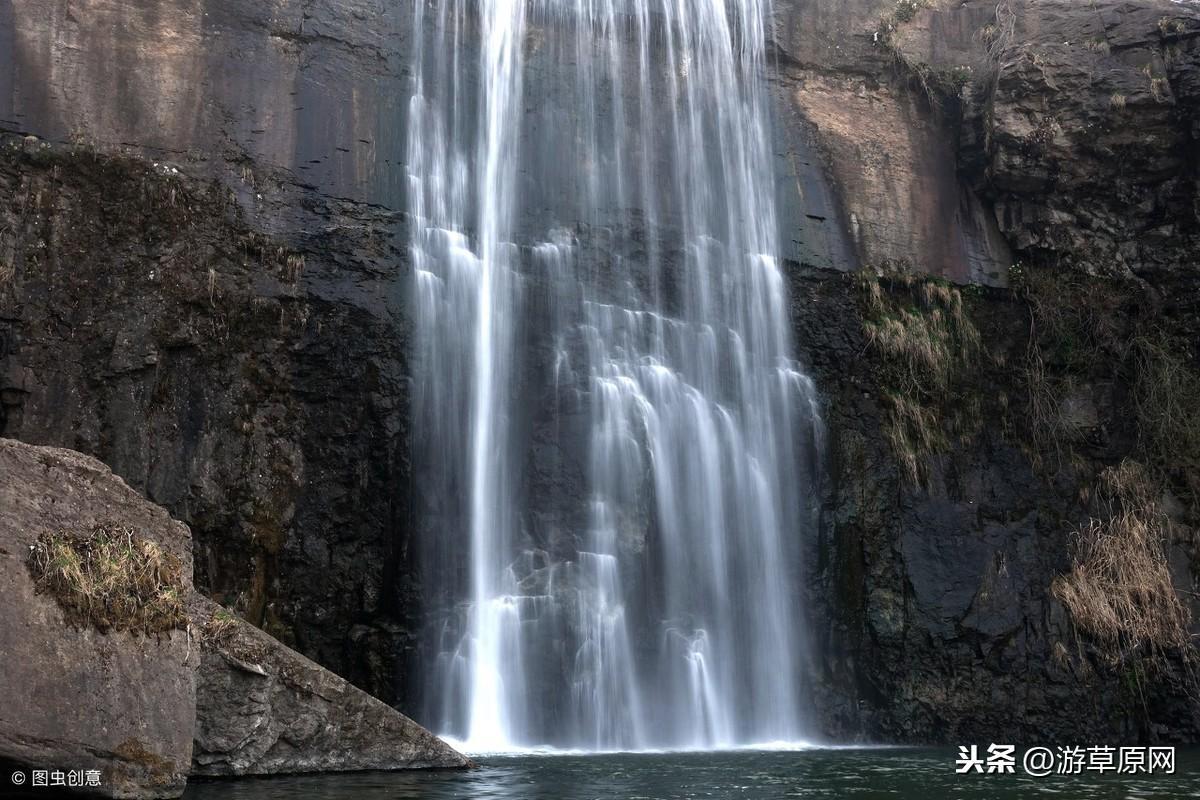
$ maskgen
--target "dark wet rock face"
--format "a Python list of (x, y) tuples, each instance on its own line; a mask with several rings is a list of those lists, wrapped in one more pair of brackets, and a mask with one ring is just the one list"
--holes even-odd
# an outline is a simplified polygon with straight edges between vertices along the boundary
[[(382, 696), (392, 695), (391, 665), (404, 638), (397, 624), (411, 582), (395, 577), (404, 571), (407, 464), (403, 443), (406, 429), (405, 330), (394, 272), (398, 268), (388, 213), (346, 203), (321, 207), (327, 221), (297, 249), (249, 228), (226, 188), (186, 179), (175, 168), (11, 139), (0, 150), (0, 214), (5, 262), (14, 272), (0, 289), (0, 333), (5, 365), (0, 382), (0, 431), (33, 443), (71, 447), (100, 457), (128, 482), (190, 525), (195, 533), (197, 583), (205, 593)], [(342, 276), (333, 296), (323, 294), (332, 269)]]
[(50, 592), (39, 592), (25, 562), (41, 535), (85, 534), (97, 528), (137, 531), (138, 538), (153, 542), (182, 565), (177, 591), (184, 596), (191, 590), (190, 538), (186, 528), (140, 496), (101, 463), (77, 453), (0, 439), (0, 587), (5, 601), (0, 605), (0, 649), (4, 654), (3, 690), (8, 699), (0, 710), (0, 757), (24, 764), (64, 770), (100, 771), (97, 793), (118, 798), (177, 797), (182, 793), (191, 762), (191, 733), (195, 719), (195, 659), (187, 631), (181, 628), (150, 634), (102, 630), (69, 619)]
[[(1066, 399), (1071, 384), (1092, 408), (1070, 436), (1056, 443), (1031, 421), (1035, 401), (1028, 375), (1032, 312), (1029, 299), (995, 289), (966, 297), (967, 313), (988, 345), (971, 368), (971, 379), (947, 400), (950, 406), (970, 406), (975, 423), (957, 434), (945, 408), (931, 407), (937, 425), (953, 437), (923, 459), (927, 470), (920, 484), (907, 477), (890, 434), (893, 386), (887, 382), (888, 359), (873, 348), (862, 325), (863, 291), (856, 281), (796, 270), (792, 295), (803, 346), (816, 378), (827, 390), (828, 447), (825, 533), (809, 557), (816, 571), (812, 597), (822, 685), (816, 697), (824, 727), (838, 738), (949, 743), (970, 740), (1039, 742), (1163, 740), (1189, 743), (1200, 734), (1192, 668), (1179, 654), (1144, 645), (1126, 649), (1117, 664), (1072, 619), (1050, 587), (1073, 563), (1078, 527), (1105, 513), (1095, 491), (1101, 472), (1125, 459), (1148, 459), (1138, 442), (1139, 413), (1131, 400), (1131, 362), (1098, 351), (1084, 374), (1052, 356), (1047, 359), (1048, 382)], [(1135, 337), (1142, 326), (1167, 327), (1187, 342), (1196, 341), (1196, 306), (1182, 319), (1173, 319), (1134, 299), (1176, 290), (1177, 283), (1140, 288), (1118, 283), (1110, 288), (1118, 302), (1110, 317), (1117, 341)], [(1165, 547), (1174, 586), (1192, 614), (1194, 634), (1198, 518), (1194, 499), (1181, 501)], [(1186, 485), (1166, 478), (1159, 488), (1165, 497), (1188, 498)], [(1076, 305), (1081, 297), (1064, 289), (1063, 305)]]
[[(968, 375), (929, 408), (941, 428), (963, 407), (973, 421), (927, 457), (927, 474), (917, 484), (907, 476), (890, 435), (896, 396), (913, 397), (885, 379), (895, 360), (871, 343), (863, 287), (801, 270), (792, 272), (799, 343), (828, 397), (829, 452), (826, 537), (812, 556), (821, 576), (812, 602), (830, 621), (818, 627), (827, 685), (818, 702), (830, 730), (890, 740), (939, 741), (1009, 738), (1019, 741), (1146, 740), (1195, 741), (1200, 729), (1191, 666), (1148, 645), (1126, 649), (1115, 664), (1074, 621), (1051, 589), (1077, 555), (1076, 529), (1098, 516), (1097, 476), (1122, 460), (1154, 461), (1146, 442), (1156, 414), (1139, 405), (1147, 377), (1136, 353), (1146, 340), (1169, 340), (1185, 370), (1197, 371), (1196, 238), (1200, 225), (1197, 202), (1196, 54), (1200, 52), (1200, 10), (1193, 3), (1147, 2), (933, 3), (886, 33), (892, 3), (850, 3), (825, 16), (819, 3), (784, 3), (779, 10), (784, 81), (797, 80), (796, 104), (808, 111), (831, 169), (848, 192), (847, 208), (879, 208), (877, 192), (888, 198), (882, 233), (864, 225), (856, 240), (868, 265), (893, 257), (950, 277), (935, 245), (898, 241), (894, 214), (919, 221), (938, 191), (896, 194), (902, 171), (922, 162), (899, 148), (933, 126), (940, 167), (915, 169), (917, 184), (947, 168), (957, 189), (984, 206), (1017, 267), (998, 277), (1014, 291), (964, 291), (966, 308), (984, 344)], [(1177, 454), (1160, 463), (1162, 506), (1175, 509), (1165, 551), (1175, 590), (1195, 615), (1196, 514), (1193, 461)], [(885, 120), (899, 101), (909, 134), (882, 137), (896, 147), (871, 150), (876, 122), (851, 126), (859, 111)], [(840, 180), (862, 163), (863, 174)]]
[[(403, 680), (393, 669), (408, 640), (407, 609), (416, 590), (408, 552), (407, 244), (395, 209), (402, 208), (405, 92), (412, 12), (404, 3), (207, 0), (203, 2), (46, 4), (17, 1), (0, 7), (0, 128), (110, 153), (122, 150), (148, 163), (22, 161), (6, 152), (0, 197), (0, 262), (15, 266), (17, 278), (0, 292), (0, 432), (29, 441), (73, 447), (98, 456), (134, 485), (193, 527), (198, 587), (375, 695), (392, 699)], [(170, 203), (169, 173), (148, 166), (165, 160), (187, 174), (188, 214)]]

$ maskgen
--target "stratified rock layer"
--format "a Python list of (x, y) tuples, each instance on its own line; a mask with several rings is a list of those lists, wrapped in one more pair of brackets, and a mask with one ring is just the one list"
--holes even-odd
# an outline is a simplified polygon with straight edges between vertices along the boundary
[(1199, 173), (1195, 156), (1200, 131), (1200, 6), (1189, 0), (1095, 0), (933, 0), (908, 4), (885, 0), (788, 0), (776, 4), (776, 43), (781, 57), (777, 79), (786, 105), (809, 127), (836, 185), (862, 263), (905, 260), (918, 271), (1003, 285), (1013, 261), (1042, 259), (1095, 274), (1123, 275), (1195, 266)]
[(0, 653), (4, 653), (0, 682), (0, 757), (45, 769), (101, 771), (100, 794), (121, 798), (175, 797), (182, 793), (190, 766), (195, 708), (195, 649), (184, 629), (152, 636), (69, 626), (53, 596), (38, 594), (26, 563), (30, 548), (41, 534), (86, 533), (98, 527), (133, 530), (182, 560), (185, 590), (191, 590), (191, 544), (188, 529), (139, 495), (101, 463), (79, 453), (0, 440), (0, 597)]

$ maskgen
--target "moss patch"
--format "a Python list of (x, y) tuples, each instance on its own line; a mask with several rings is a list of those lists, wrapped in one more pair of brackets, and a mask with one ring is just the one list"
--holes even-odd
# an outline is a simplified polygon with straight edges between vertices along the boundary
[(131, 738), (124, 741), (114, 749), (113, 755), (142, 773), (148, 778), (151, 785), (161, 786), (174, 784), (177, 780), (176, 774), (177, 770), (173, 762), (150, 750), (145, 743), (135, 738)]
[(187, 625), (181, 560), (153, 542), (136, 536), (132, 530), (98, 527), (85, 534), (63, 532), (42, 534), (31, 550), (27, 565), (39, 592), (53, 596), (72, 624), (90, 625), (104, 632), (112, 630), (152, 634), (183, 628)]

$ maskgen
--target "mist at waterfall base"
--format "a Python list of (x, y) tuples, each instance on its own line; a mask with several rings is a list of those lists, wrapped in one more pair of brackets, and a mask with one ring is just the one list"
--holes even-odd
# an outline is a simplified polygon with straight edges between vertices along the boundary
[(754, 742), (797, 742), (806, 736), (800, 546), (812, 522), (820, 423), (814, 388), (791, 355), (786, 292), (781, 275), (765, 47), (769, 0), (449, 0), (415, 5), (417, 38), (408, 124), (408, 195), (415, 279), (416, 375), (414, 441), (426, 626), (420, 647), (421, 721), (471, 752), (499, 752), (538, 746), (600, 750), (723, 748)]

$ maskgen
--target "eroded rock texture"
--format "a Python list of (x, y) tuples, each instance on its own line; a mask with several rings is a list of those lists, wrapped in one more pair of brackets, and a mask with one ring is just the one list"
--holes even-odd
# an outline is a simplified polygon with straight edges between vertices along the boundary
[[(894, 357), (877, 351), (861, 323), (865, 291), (853, 280), (797, 272), (793, 286), (799, 326), (814, 373), (827, 389), (828, 458), (825, 537), (810, 556), (817, 573), (809, 602), (818, 610), (815, 628), (825, 686), (818, 702), (825, 726), (840, 737), (932, 742), (995, 739), (1000, 733), (1016, 741), (1194, 741), (1200, 730), (1200, 715), (1190, 666), (1176, 652), (1157, 659), (1152, 647), (1130, 648), (1115, 665), (1086, 631), (1078, 629), (1051, 587), (1072, 566), (1078, 528), (1105, 511), (1096, 489), (1101, 472), (1128, 459), (1143, 463), (1152, 457), (1142, 445), (1134, 375), (1139, 368), (1118, 343), (1148, 327), (1165, 326), (1186, 343), (1197, 341), (1195, 305), (1186, 321), (1165, 317), (1146, 298), (1169, 288), (1084, 283), (1060, 287), (1066, 307), (1090, 301), (1114, 328), (1113, 338), (1072, 365), (1065, 350), (1051, 350), (1057, 336), (1038, 332), (1032, 298), (999, 290), (965, 293), (966, 313), (987, 345), (962, 367), (965, 379), (939, 401), (924, 404), (945, 440), (920, 457), (924, 474), (918, 482), (906, 475), (890, 432), (899, 388), (885, 377)], [(1172, 522), (1166, 543), (1170, 575), (1196, 627), (1197, 513), (1184, 475), (1158, 486)], [(1044, 376), (1030, 375), (1030, 352), (1044, 346)], [(1051, 398), (1051, 419), (1035, 418), (1045, 391)], [(1181, 470), (1195, 476), (1194, 459)]]
[(1013, 256), (1046, 259), (1100, 275), (1192, 266), (1195, 243), (1197, 65), (1200, 9), (1192, 2), (1103, 0), (1085, 5), (1067, 0), (1025, 0), (907, 3), (866, 0), (835, 4), (812, 0), (777, 3), (778, 80), (790, 106), (810, 126), (838, 186), (859, 256), (868, 264), (902, 257), (922, 272), (1002, 284)]
[(70, 625), (52, 595), (39, 593), (27, 565), (30, 549), (42, 534), (88, 534), (96, 528), (132, 530), (174, 556), (184, 565), (181, 592), (191, 591), (191, 543), (188, 530), (142, 496), (95, 459), (70, 451), (32, 446), (0, 438), (0, 624), (0, 649), (4, 660), (0, 689), (7, 699), (0, 707), (0, 757), (24, 764), (63, 770), (100, 770), (99, 795), (121, 798), (179, 797), (190, 769), (195, 715), (195, 655), (187, 631), (179, 629), (148, 636), (116, 631), (102, 632), (88, 625)]
[[(1200, 7), (1191, 2), (1009, 2), (901, 4), (874, 2), (779, 4), (780, 85), (791, 93), (842, 192), (857, 250), (869, 267), (898, 259), (917, 271), (1008, 284), (1012, 292), (964, 291), (985, 355), (969, 365), (971, 379), (932, 408), (938, 432), (960, 408), (972, 421), (937, 449), (919, 486), (905, 476), (889, 430), (897, 397), (909, 397), (910, 387), (889, 385), (884, 375), (896, 358), (879, 352), (864, 325), (848, 322), (864, 315), (863, 286), (793, 270), (798, 342), (830, 399), (828, 538), (812, 559), (824, 576), (813, 604), (833, 611), (830, 625), (818, 626), (833, 694), (822, 703), (829, 727), (892, 739), (949, 741), (1007, 734), (1018, 740), (1196, 739), (1198, 706), (1187, 662), (1149, 659), (1147, 650), (1128, 652), (1114, 666), (1075, 625), (1050, 587), (1072, 564), (1078, 527), (1097, 515), (1096, 476), (1125, 459), (1150, 460), (1147, 429), (1156, 423), (1138, 399), (1148, 379), (1137, 351), (1166, 336), (1191, 374), (1197, 370), (1197, 132)], [(1195, 462), (1178, 455), (1165, 465), (1162, 506), (1172, 510), (1168, 565), (1181, 600), (1196, 608)]]
[(470, 766), (469, 760), (405, 716), (276, 641), (208, 600), (198, 599), (193, 606), (193, 621), (206, 634), (197, 674), (197, 716), (193, 774), (203, 776), (234, 776), (284, 774), (326, 771), (456, 768)]
[[(842, 225), (849, 234), (857, 264), (876, 264), (889, 259), (907, 259), (918, 269), (958, 280), (1003, 284), (1011, 259), (1009, 249), (980, 193), (960, 178), (955, 138), (925, 94), (912, 88), (893, 47), (888, 47), (885, 21), (894, 13), (895, 3), (873, 0), (834, 3), (823, 0), (793, 0), (776, 4), (777, 83), (782, 111), (792, 129), (805, 132), (834, 182)], [(939, 53), (952, 46), (964, 51), (972, 61), (970, 22), (965, 22), (952, 43), (940, 38)], [(979, 3), (974, 15), (982, 25), (991, 4)]]
[[(311, 246), (291, 247), (247, 227), (226, 188), (180, 179), (177, 169), (11, 139), (3, 148), (0, 204), (5, 254), (14, 271), (0, 291), (0, 339), (5, 357), (0, 424), (5, 434), (33, 442), (74, 448), (101, 457), (131, 484), (194, 528), (198, 583), (205, 592), (383, 696), (391, 693), (390, 663), (402, 639), (394, 624), (407, 582), (384, 576), (403, 567), (406, 460), (401, 444), (407, 422), (403, 374), (405, 323), (395, 314), (394, 258), (389, 214), (359, 207), (352, 217), (331, 205), (325, 225), (309, 234)], [(328, 295), (322, 289), (332, 268), (342, 276)]]
[[(292, 1), (271, 4), (182, 0), (156, 4), (91, 2), (5, 3), (0, 17), (0, 127), (53, 141), (146, 158), (145, 166), (8, 161), (0, 194), (0, 261), (15, 267), (17, 277), (0, 290), (5, 435), (92, 453), (191, 527), (196, 539), (197, 582), (203, 591), (380, 697), (395, 697), (394, 663), (407, 644), (405, 611), (416, 582), (396, 577), (407, 571), (408, 530), (406, 244), (400, 225), (406, 63), (412, 14), (404, 3)], [(150, 166), (157, 161), (200, 179), (177, 204), (154, 188), (176, 173)]]
[[(191, 537), (188, 528), (151, 503), (95, 459), (76, 452), (0, 439), (0, 582), (6, 600), (0, 612), (0, 645), (6, 658), (2, 686), (9, 700), (0, 711), (0, 758), (33, 768), (100, 771), (100, 782), (89, 792), (119, 798), (175, 797), (181, 795), (188, 775), (229, 776), (301, 772), (465, 767), (471, 763), (418, 724), (193, 591)], [(68, 618), (53, 593), (63, 587), (37, 584), (28, 563), (31, 548), (42, 535), (88, 537), (121, 533), (155, 544), (181, 567), (174, 596), (186, 598), (187, 612), (176, 628), (152, 634), (125, 632), (118, 623), (100, 631), (77, 615)]]

